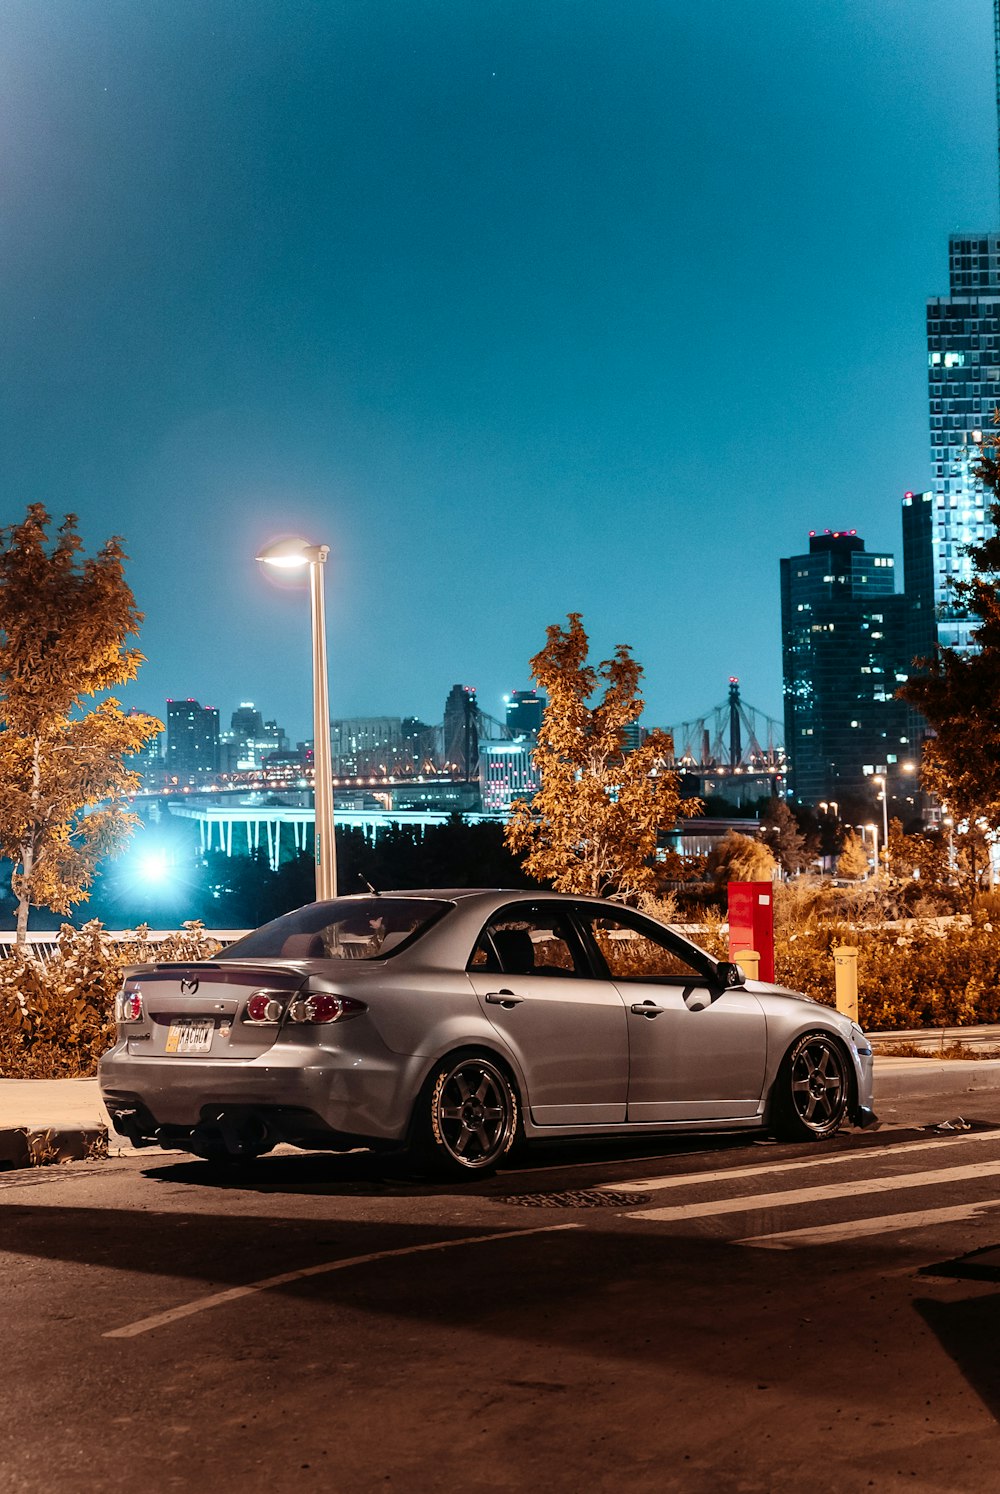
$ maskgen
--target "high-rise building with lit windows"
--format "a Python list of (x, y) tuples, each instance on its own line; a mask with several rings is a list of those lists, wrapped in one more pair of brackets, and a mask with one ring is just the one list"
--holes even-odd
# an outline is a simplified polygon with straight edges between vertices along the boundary
[(973, 623), (955, 602), (953, 582), (971, 579), (971, 563), (965, 547), (982, 542), (992, 530), (988, 517), (988, 500), (974, 474), (982, 432), (991, 432), (993, 411), (1000, 406), (1000, 232), (952, 234), (949, 241), (950, 292), (947, 296), (931, 297), (927, 303), (928, 384), (933, 487), (930, 542), (938, 643), (949, 648), (969, 649)]
[(537, 737), (541, 726), (546, 697), (537, 691), (533, 690), (514, 690), (504, 697), (506, 709), (506, 726), (515, 736), (528, 737)]
[(781, 560), (781, 599), (786, 748), (791, 795), (802, 804), (837, 801), (842, 815), (871, 798), (870, 776), (909, 755), (908, 712), (894, 694), (908, 673), (906, 657), (906, 601), (895, 591), (895, 567), (892, 555), (866, 552), (863, 540), (853, 531), (811, 532), (808, 553)]
[(540, 779), (533, 762), (533, 743), (531, 739), (521, 738), (515, 741), (492, 742), (480, 744), (480, 779), (483, 810), (488, 813), (508, 815), (514, 802), (519, 799), (530, 800), (539, 788)]
[(167, 770), (179, 785), (196, 783), (219, 770), (219, 713), (216, 707), (202, 707), (196, 699), (190, 698), (183, 700), (167, 699)]

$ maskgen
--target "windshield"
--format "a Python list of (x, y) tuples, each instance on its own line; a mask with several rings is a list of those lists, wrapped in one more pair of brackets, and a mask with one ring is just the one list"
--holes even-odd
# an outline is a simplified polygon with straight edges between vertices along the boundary
[(312, 904), (276, 919), (219, 952), (212, 958), (220, 960), (266, 957), (374, 960), (386, 958), (422, 933), (450, 907), (449, 903), (425, 898), (373, 897), (340, 899)]

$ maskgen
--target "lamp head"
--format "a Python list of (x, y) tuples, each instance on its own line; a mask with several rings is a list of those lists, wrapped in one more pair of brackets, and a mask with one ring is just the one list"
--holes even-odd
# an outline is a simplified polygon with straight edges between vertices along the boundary
[(261, 550), (255, 558), (259, 562), (278, 569), (294, 570), (303, 568), (314, 562), (325, 562), (329, 554), (329, 547), (325, 545), (314, 545), (301, 538), (293, 537), (277, 541)]

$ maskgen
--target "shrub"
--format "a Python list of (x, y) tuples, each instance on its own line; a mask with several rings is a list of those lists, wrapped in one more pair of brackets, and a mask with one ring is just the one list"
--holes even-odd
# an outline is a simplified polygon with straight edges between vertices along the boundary
[(17, 950), (0, 962), (0, 1076), (19, 1078), (87, 1077), (95, 1074), (98, 1059), (114, 1042), (113, 1000), (121, 984), (121, 971), (127, 965), (167, 959), (203, 959), (218, 951), (218, 943), (206, 937), (202, 925), (190, 922), (166, 940), (155, 943), (148, 940), (148, 928), (139, 928), (120, 941), (112, 941), (96, 919), (78, 929), (63, 924), (54, 951), (44, 960), (29, 949)]
[(950, 922), (948, 926), (933, 922), (919, 925), (880, 928), (832, 925), (791, 935), (776, 942), (776, 980), (831, 1005), (835, 1002), (833, 948), (844, 943), (858, 948), (859, 1015), (862, 1025), (872, 1030), (970, 1025), (1000, 1020), (1000, 934), (992, 927)]

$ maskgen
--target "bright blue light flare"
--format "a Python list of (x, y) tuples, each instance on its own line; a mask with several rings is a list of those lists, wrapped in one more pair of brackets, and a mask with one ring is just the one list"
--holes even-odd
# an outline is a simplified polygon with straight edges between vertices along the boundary
[(163, 850), (147, 850), (138, 855), (134, 860), (135, 875), (140, 884), (149, 887), (163, 887), (172, 880), (174, 874), (167, 855)]

